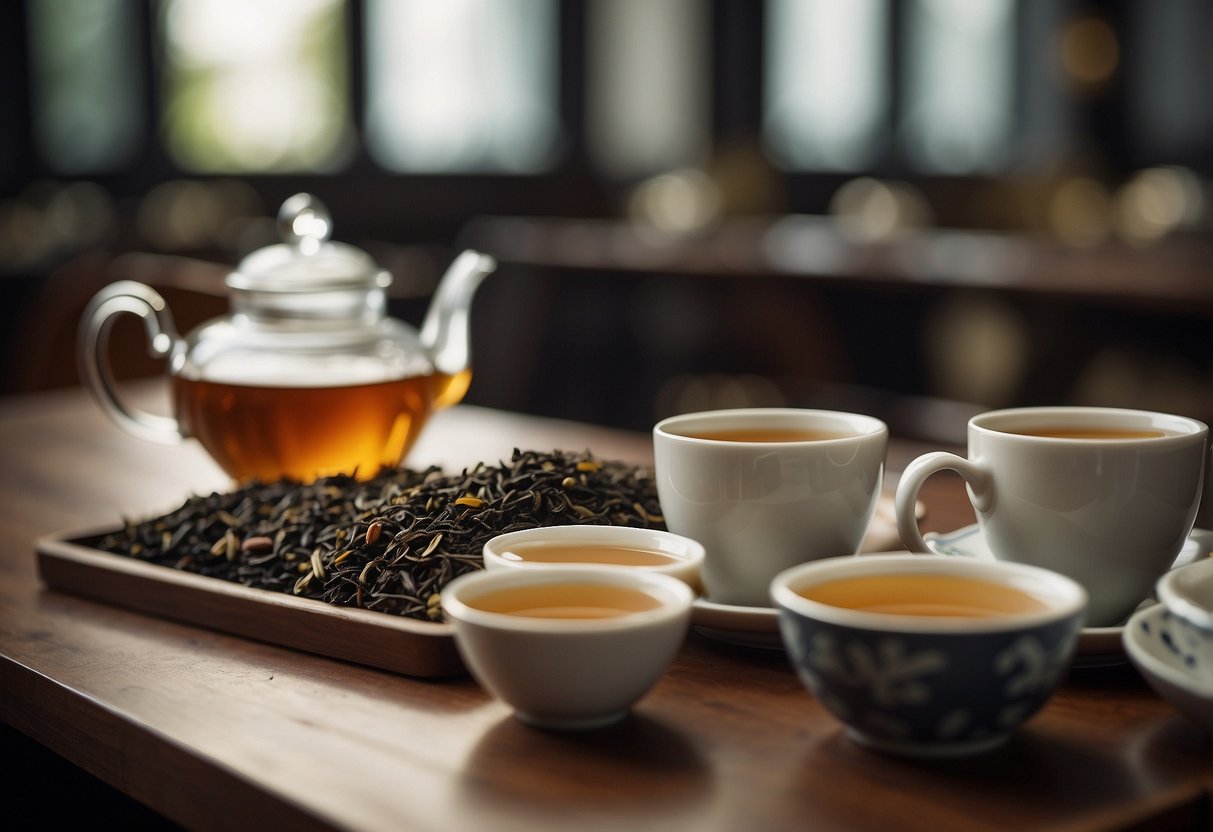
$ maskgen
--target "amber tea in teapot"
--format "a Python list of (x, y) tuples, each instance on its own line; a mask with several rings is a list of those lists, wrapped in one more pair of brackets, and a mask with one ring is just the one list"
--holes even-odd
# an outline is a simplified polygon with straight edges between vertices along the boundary
[[(385, 315), (388, 275), (360, 250), (328, 240), (331, 222), (317, 199), (301, 193), (285, 201), (278, 218), (284, 242), (252, 253), (226, 278), (232, 300), (232, 314), (203, 323), (183, 339), (177, 336), (164, 300), (150, 287), (126, 280), (110, 285), (96, 295), (82, 320), (81, 363), (86, 382), (106, 412), (123, 428), (147, 440), (169, 443), (195, 438), (230, 476), (237, 481), (288, 479), (305, 481), (339, 473), (371, 478), (384, 466), (399, 465), (435, 410), (462, 400), (471, 380), (468, 310), (475, 288), (496, 267), (491, 257), (468, 251), (456, 258), (438, 286), (420, 332)], [(141, 316), (147, 328), (153, 352), (169, 359), (173, 417), (158, 416), (126, 407), (115, 391), (104, 348), (113, 315), (126, 312)]]
[(303, 480), (328, 473), (353, 473), (365, 479), (383, 467), (398, 464), (415, 441), (432, 412), (444, 401), (459, 402), (470, 381), (470, 370), (452, 377), (442, 373), (354, 385), (323, 387), (291, 387), (233, 383), (173, 377), (172, 397), (178, 420), (189, 435), (197, 439), (223, 469), (236, 480), (269, 480), (282, 476)]

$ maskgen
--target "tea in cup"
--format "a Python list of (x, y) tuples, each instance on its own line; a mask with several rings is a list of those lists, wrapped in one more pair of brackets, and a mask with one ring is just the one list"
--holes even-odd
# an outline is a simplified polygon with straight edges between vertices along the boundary
[(486, 570), (518, 568), (539, 568), (576, 566), (622, 568), (667, 574), (682, 580), (698, 593), (702, 589), (699, 581), (705, 551), (699, 542), (667, 531), (621, 526), (583, 524), (538, 527), (500, 534), (485, 542), (482, 553)]
[(1088, 625), (1098, 627), (1119, 625), (1149, 595), (1157, 579), (1173, 565), (1192, 529), (1200, 501), (1208, 449), (1208, 426), (1183, 416), (1128, 409), (1088, 407), (1037, 407), (992, 411), (974, 416), (967, 425), (968, 458), (945, 452), (926, 453), (908, 465), (899, 482), (895, 498), (898, 529), (905, 545), (913, 552), (931, 552), (920, 533), (914, 508), (923, 482), (934, 473), (951, 469), (963, 477), (989, 550), (996, 559), (1041, 566), (1076, 579), (1089, 593)]
[(705, 554), (701, 578), (707, 598), (718, 604), (762, 607), (769, 606), (769, 583), (774, 575), (791, 566), (824, 557), (851, 554), (858, 550), (876, 507), (882, 483), (888, 435), (887, 426), (877, 418), (853, 413), (789, 408), (748, 408), (691, 413), (663, 419), (654, 428), (655, 475), (659, 500), (668, 530), (703, 543)]

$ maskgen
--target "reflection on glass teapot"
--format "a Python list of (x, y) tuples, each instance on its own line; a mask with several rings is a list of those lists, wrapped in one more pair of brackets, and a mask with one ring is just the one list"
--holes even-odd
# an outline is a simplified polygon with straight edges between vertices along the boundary
[[(252, 252), (227, 276), (231, 314), (207, 321), (181, 339), (162, 296), (138, 282), (120, 281), (101, 290), (92, 300), (81, 321), (80, 350), (81, 376), (104, 410), (130, 434), (170, 445), (190, 437), (197, 439), (219, 465), (238, 482), (286, 478), (305, 481), (342, 472), (365, 479), (402, 461), (434, 410), (461, 401), (471, 381), (469, 309), (476, 287), (496, 267), (492, 257), (466, 250), (453, 261), (434, 294), (420, 332), (386, 315), (386, 289), (392, 278), (363, 251), (329, 239), (332, 225), (325, 207), (309, 194), (297, 194), (283, 203), (278, 219), (283, 242)], [(105, 346), (114, 315), (125, 312), (142, 317), (153, 353), (168, 359), (174, 416), (161, 416), (129, 407), (117, 396)]]

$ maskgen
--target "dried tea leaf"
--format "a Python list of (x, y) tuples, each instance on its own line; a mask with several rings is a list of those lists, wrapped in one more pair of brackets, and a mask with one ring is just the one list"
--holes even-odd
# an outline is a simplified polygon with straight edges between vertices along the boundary
[(493, 465), (482, 463), (453, 475), (437, 469), (388, 468), (371, 480), (357, 481), (350, 477), (329, 477), (310, 484), (287, 481), (251, 484), (232, 492), (193, 497), (173, 512), (143, 521), (126, 520), (124, 528), (99, 542), (103, 550), (254, 587), (425, 620), (440, 618), (439, 591), (456, 576), (483, 568), (482, 544), (499, 533), (572, 522), (664, 529), (653, 476), (647, 468), (594, 458), (590, 453), (515, 451), (509, 461)]

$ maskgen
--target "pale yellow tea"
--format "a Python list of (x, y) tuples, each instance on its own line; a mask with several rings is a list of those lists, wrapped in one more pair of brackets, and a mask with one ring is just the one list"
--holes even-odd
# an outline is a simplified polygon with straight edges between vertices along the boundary
[(804, 598), (833, 606), (864, 611), (899, 615), (980, 618), (1036, 612), (1047, 608), (1046, 604), (1031, 594), (999, 583), (961, 576), (914, 573), (862, 576), (830, 581), (797, 591)]
[(690, 438), (720, 441), (766, 443), (819, 441), (843, 438), (852, 434), (844, 432), (802, 428), (778, 428), (757, 427), (747, 428), (688, 431), (678, 434)]
[(509, 587), (468, 599), (466, 603), (471, 607), (487, 612), (537, 618), (582, 619), (601, 619), (621, 616), (656, 609), (662, 604), (658, 599), (642, 591), (623, 586), (595, 583), (547, 583), (543, 584)]
[(1043, 426), (1003, 431), (1019, 435), (1049, 438), (1105, 440), (1126, 439), (1141, 439), (1160, 438), (1169, 435), (1167, 431), (1155, 429), (1132, 429), (1089, 427), (1065, 427)]
[(503, 559), (520, 562), (549, 563), (585, 563), (648, 567), (665, 566), (677, 562), (677, 558), (666, 553), (629, 547), (602, 545), (563, 546), (538, 543), (513, 545), (501, 555)]

